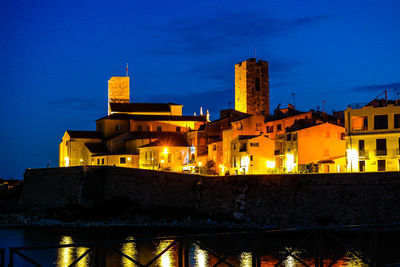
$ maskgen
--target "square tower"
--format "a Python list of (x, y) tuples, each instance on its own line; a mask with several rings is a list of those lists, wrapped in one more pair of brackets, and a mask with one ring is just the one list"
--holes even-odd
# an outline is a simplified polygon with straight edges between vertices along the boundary
[(256, 59), (252, 58), (235, 65), (235, 109), (238, 111), (255, 115), (269, 115), (269, 85), (268, 62), (261, 60), (256, 61)]
[(130, 96), (129, 77), (127, 76), (125, 77), (111, 77), (108, 81), (108, 115), (110, 115), (111, 114), (110, 103), (129, 103), (130, 101)]

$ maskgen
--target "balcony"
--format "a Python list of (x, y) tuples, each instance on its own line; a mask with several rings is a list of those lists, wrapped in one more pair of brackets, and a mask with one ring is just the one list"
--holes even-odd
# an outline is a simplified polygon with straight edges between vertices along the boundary
[(274, 150), (274, 155), (277, 155), (275, 156), (280, 155), (284, 155), (283, 151), (281, 150)]
[(367, 150), (359, 150), (358, 154), (359, 156), (359, 158), (368, 158), (369, 156), (369, 151)]
[(387, 156), (387, 150), (386, 149), (384, 150), (375, 150), (375, 155), (378, 156)]

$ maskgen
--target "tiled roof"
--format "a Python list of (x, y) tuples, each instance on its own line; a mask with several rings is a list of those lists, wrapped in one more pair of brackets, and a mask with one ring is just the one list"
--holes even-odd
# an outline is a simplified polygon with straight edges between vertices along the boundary
[(98, 139), (102, 139), (102, 137), (101, 132), (95, 131), (74, 131), (68, 130), (67, 132), (71, 138), (75, 138)]
[(260, 136), (258, 135), (239, 135), (239, 140), (243, 140), (250, 139)]
[(109, 119), (124, 120), (148, 121), (201, 121), (206, 122), (207, 120), (206, 116), (189, 116), (157, 115), (143, 115), (129, 114), (119, 113), (115, 113), (110, 115), (109, 115), (97, 120)]
[(162, 146), (166, 146), (166, 147), (170, 146), (174, 146), (189, 147), (189, 145), (184, 137), (180, 136), (174, 136), (176, 137), (171, 136), (169, 137), (164, 137), (157, 140), (141, 147), (147, 147)]
[(140, 139), (154, 139), (172, 137), (176, 137), (178, 138), (182, 136), (183, 134), (184, 133), (176, 132), (157, 132), (144, 131), (140, 132), (131, 132), (129, 136), (125, 141)]
[(85, 145), (91, 153), (96, 154), (105, 154), (109, 153), (104, 143), (85, 143)]
[(112, 112), (170, 112), (170, 106), (173, 105), (178, 105), (180, 104), (166, 103), (110, 103), (110, 107)]

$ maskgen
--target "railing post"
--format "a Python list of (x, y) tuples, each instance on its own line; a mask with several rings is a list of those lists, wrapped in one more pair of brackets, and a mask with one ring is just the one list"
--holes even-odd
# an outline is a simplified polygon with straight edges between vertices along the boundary
[(179, 243), (178, 260), (178, 266), (181, 267), (189, 267), (189, 251), (187, 243), (185, 240), (181, 240)]
[(10, 248), (9, 251), (9, 260), (8, 267), (14, 267), (14, 252), (12, 248)]
[(106, 251), (104, 247), (100, 246), (96, 246), (95, 249), (95, 267), (105, 267), (106, 265), (106, 256), (105, 258)]
[(6, 249), (2, 248), (0, 250), (0, 267), (4, 267), (5, 265), (5, 250)]

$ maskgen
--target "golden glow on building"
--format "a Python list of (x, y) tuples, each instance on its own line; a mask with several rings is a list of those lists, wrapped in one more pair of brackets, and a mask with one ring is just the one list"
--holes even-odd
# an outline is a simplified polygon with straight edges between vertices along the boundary
[(271, 161), (267, 160), (266, 163), (266, 167), (269, 169), (274, 169), (276, 165), (275, 162), (276, 161)]
[(286, 154), (286, 168), (287, 172), (291, 172), (295, 170), (296, 164), (294, 160), (294, 155), (292, 154)]
[(65, 167), (69, 167), (70, 163), (69, 162), (69, 157), (64, 157), (65, 165)]
[(355, 149), (346, 149), (347, 157), (347, 171), (350, 172), (358, 171), (358, 151)]

